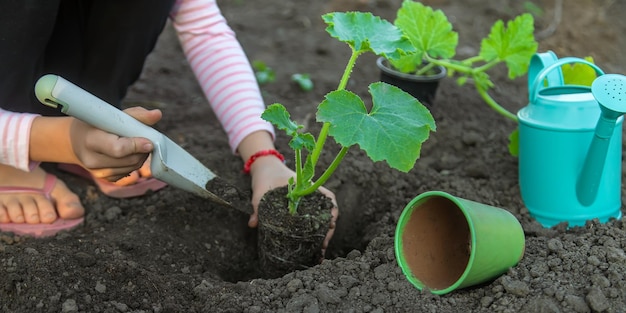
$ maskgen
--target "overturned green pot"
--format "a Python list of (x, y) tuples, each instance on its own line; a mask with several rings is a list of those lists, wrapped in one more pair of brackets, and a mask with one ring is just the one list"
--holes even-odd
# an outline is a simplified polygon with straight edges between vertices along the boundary
[(495, 278), (517, 264), (524, 254), (525, 239), (522, 227), (516, 218), (506, 210), (499, 208), (456, 197), (442, 191), (431, 191), (422, 194), (412, 200), (405, 208), (400, 217), (395, 234), (395, 249), (397, 260), (406, 278), (418, 289), (426, 289), (435, 294), (445, 294), (454, 290), (478, 284)]

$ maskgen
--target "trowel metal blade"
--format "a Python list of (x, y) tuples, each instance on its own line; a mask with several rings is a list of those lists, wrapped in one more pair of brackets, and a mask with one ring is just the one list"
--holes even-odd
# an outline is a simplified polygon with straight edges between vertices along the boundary
[(175, 187), (192, 193), (196, 195), (224, 205), (229, 204), (210, 191), (205, 189), (206, 183), (217, 176), (202, 164), (185, 150), (165, 136), (160, 142), (156, 143), (150, 166), (152, 172), (152, 176), (169, 184)]
[(153, 155), (151, 166), (153, 176), (176, 187), (187, 191), (221, 205), (239, 210), (247, 214), (251, 214), (253, 210), (251, 206), (250, 199), (246, 194), (230, 183), (227, 182), (215, 174), (185, 150), (167, 137), (162, 141), (164, 148), (157, 146)]

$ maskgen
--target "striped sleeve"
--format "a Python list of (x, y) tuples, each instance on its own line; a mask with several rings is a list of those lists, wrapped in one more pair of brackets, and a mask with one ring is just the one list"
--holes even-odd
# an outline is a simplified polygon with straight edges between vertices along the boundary
[(274, 128), (260, 117), (265, 107), (254, 73), (240, 43), (236, 38), (234, 31), (228, 26), (215, 0), (178, 0), (171, 13), (171, 18), (188, 61), (206, 97), (228, 136), (231, 149), (235, 153), (238, 146), (245, 137), (255, 131), (266, 130), (274, 137)]
[(7, 111), (0, 109), (0, 163), (9, 165), (28, 172), (31, 169), (29, 157), (30, 130), (33, 120), (39, 115), (26, 113), (16, 113)]

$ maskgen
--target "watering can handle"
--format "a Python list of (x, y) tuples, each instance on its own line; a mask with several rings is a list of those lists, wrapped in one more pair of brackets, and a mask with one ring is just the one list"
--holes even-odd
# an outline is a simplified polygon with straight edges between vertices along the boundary
[(542, 88), (541, 88), (544, 81), (550, 72), (556, 69), (560, 71), (560, 67), (566, 64), (575, 63), (580, 63), (585, 64), (593, 68), (598, 76), (604, 75), (604, 72), (596, 65), (590, 62), (583, 59), (572, 57), (567, 57), (560, 59), (542, 70), (535, 78), (533, 82), (529, 87), (529, 91), (530, 103), (535, 103), (536, 98), (538, 93)]
[[(531, 59), (530, 64), (528, 70), (528, 88), (531, 89), (533, 85), (535, 79), (539, 74), (542, 70), (559, 60), (557, 56), (553, 51), (548, 51), (544, 53), (535, 53)], [(551, 71), (546, 78), (547, 86), (556, 86), (563, 85), (563, 77), (561, 69), (556, 71)]]

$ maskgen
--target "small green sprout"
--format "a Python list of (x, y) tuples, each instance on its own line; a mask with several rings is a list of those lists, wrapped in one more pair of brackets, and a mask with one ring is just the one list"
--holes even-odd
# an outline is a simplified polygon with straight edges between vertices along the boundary
[(310, 78), (310, 74), (303, 74), (297, 73), (292, 75), (292, 81), (296, 82), (300, 88), (304, 91), (310, 91), (312, 90), (314, 86), (313, 82)]
[(262, 61), (261, 61), (255, 60), (257, 61), (253, 61), (252, 66), (255, 72), (255, 75), (258, 83), (262, 85), (265, 84), (270, 83), (275, 81), (275, 74), (274, 70), (270, 67), (266, 65), (267, 64)]

